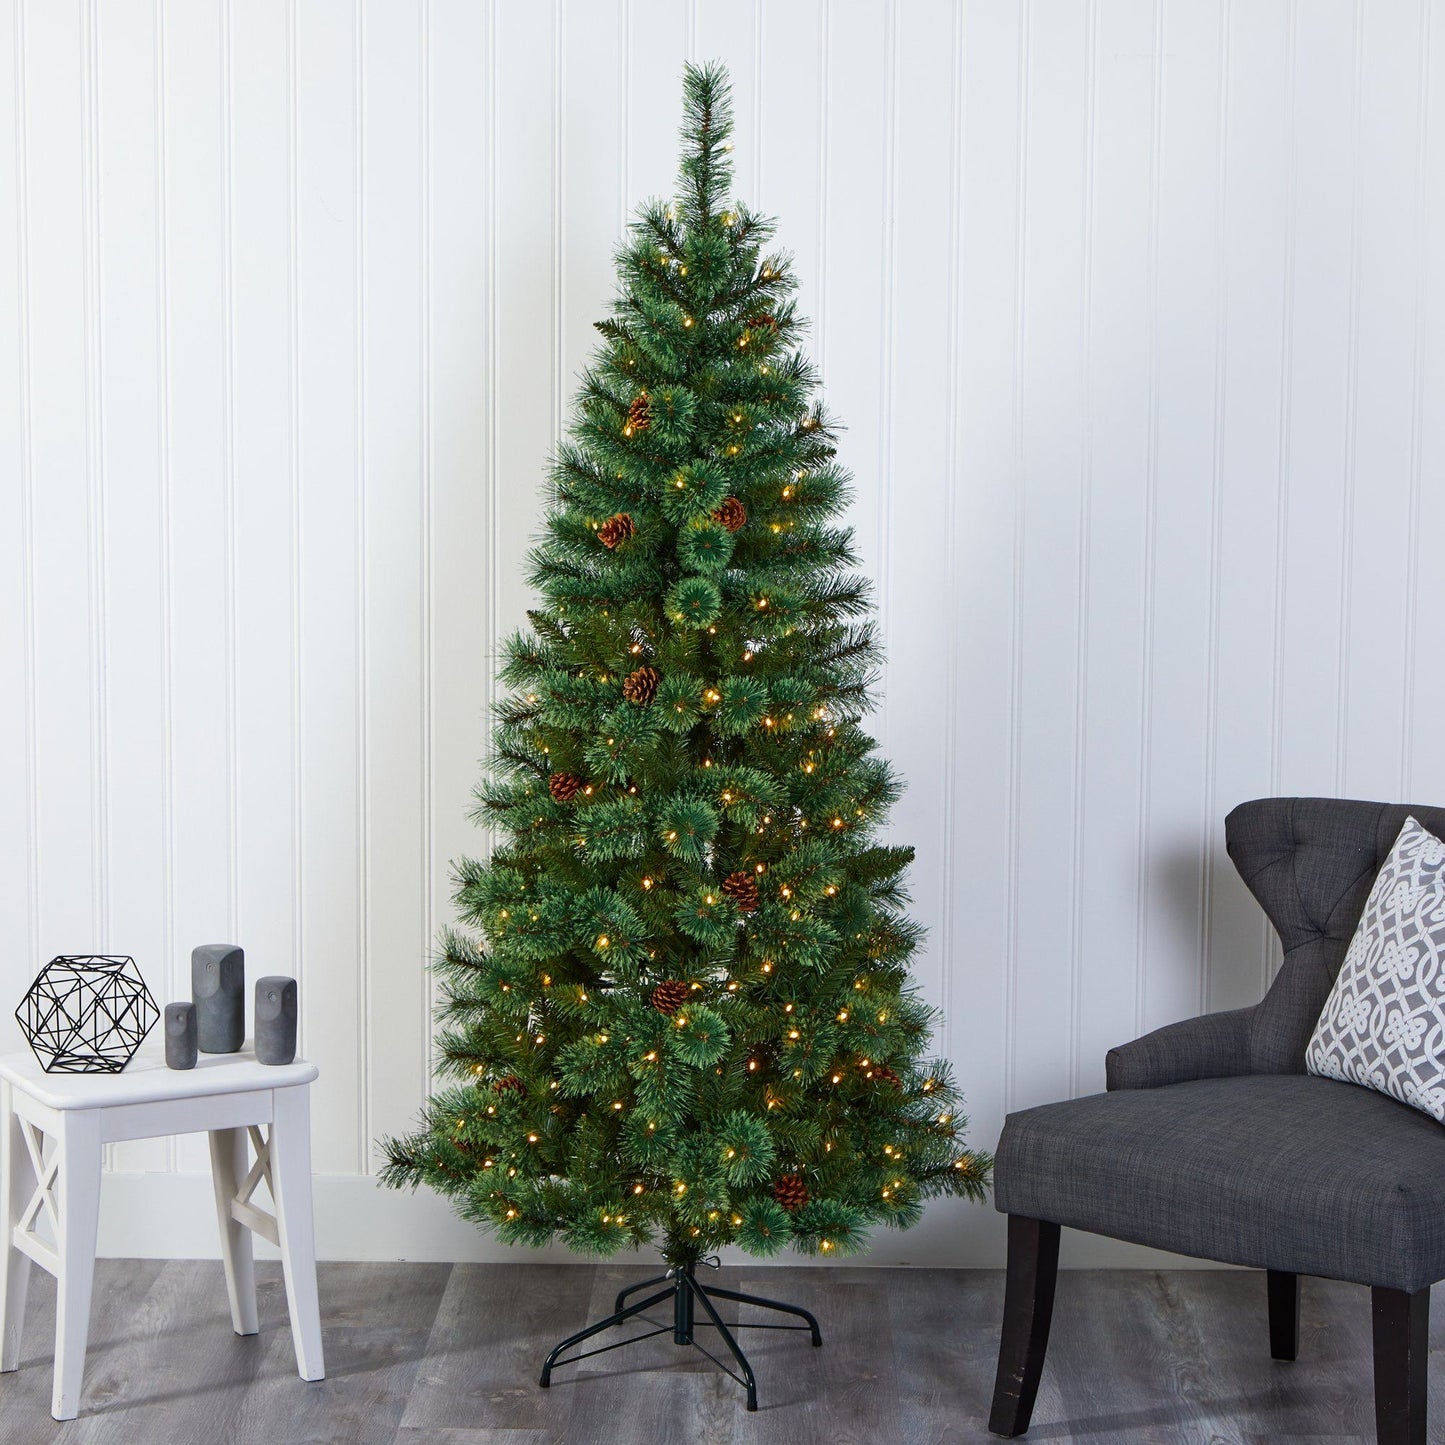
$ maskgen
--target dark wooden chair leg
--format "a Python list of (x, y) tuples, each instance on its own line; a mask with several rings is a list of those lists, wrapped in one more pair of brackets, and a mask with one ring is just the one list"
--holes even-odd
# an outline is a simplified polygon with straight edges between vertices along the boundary
[(1283, 1361), (1295, 1361), (1298, 1354), (1299, 1332), (1300, 1280), (1297, 1274), (1272, 1270), (1267, 1270), (1267, 1281), (1269, 1336), (1272, 1359)]
[(1378, 1445), (1426, 1445), (1427, 1382), (1429, 1343), (1429, 1287), (1412, 1293), (1376, 1286), (1372, 1291), (1375, 1392)]
[(1009, 1439), (1026, 1433), (1040, 1380), (1048, 1340), (1056, 1281), (1060, 1233), (1060, 1225), (1012, 1214), (1008, 1219), (1008, 1255), (1005, 1305), (994, 1395), (988, 1429), (994, 1434)]

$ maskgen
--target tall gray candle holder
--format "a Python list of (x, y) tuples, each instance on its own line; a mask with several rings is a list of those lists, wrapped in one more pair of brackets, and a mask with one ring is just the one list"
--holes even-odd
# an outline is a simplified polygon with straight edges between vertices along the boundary
[(296, 1054), (298, 1000), (296, 979), (280, 976), (265, 976), (257, 981), (254, 1011), (255, 1049), (258, 1062), (267, 1065), (283, 1065), (292, 1063)]
[(192, 990), (196, 1006), (199, 1051), (209, 1053), (227, 1053), (239, 1051), (244, 1041), (244, 953), (242, 947), (226, 944), (196, 946), (192, 953)]

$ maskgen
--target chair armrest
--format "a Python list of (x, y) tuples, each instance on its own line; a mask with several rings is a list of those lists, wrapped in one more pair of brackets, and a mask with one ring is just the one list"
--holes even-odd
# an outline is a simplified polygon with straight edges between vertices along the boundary
[(1106, 1085), (1108, 1090), (1151, 1088), (1198, 1079), (1251, 1073), (1250, 1028), (1254, 1013), (1254, 1006), (1204, 1015), (1162, 1027), (1134, 1041), (1110, 1050), (1106, 1057)]

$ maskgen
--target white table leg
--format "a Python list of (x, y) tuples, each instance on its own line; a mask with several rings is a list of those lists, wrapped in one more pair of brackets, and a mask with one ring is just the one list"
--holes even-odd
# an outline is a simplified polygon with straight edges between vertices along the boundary
[(233, 1217), (231, 1208), (249, 1168), (246, 1128), (233, 1128), (209, 1132), (210, 1152), (222, 1255), (233, 1328), (237, 1335), (248, 1336), (259, 1332), (251, 1231)]
[(13, 1231), (31, 1197), (36, 1181), (22, 1137), (20, 1121), (13, 1113), (13, 1091), (9, 1082), (0, 1085), (0, 1226), (4, 1227), (0, 1241), (0, 1293), (3, 1297), (3, 1327), (0, 1331), (0, 1372), (14, 1371), (19, 1363), (23, 1320), (31, 1262), (29, 1257), (13, 1246)]
[(52, 1415), (58, 1420), (74, 1419), (78, 1412), (88, 1332), (97, 1233), (102, 1157), (99, 1110), (77, 1110), (64, 1113), (58, 1147), (61, 1151), (56, 1189), (59, 1212), (59, 1245), (60, 1272), (57, 1282), (57, 1317)]
[(298, 1372), (307, 1381), (325, 1378), (316, 1277), (309, 1123), (309, 1091), (305, 1086), (275, 1089), (269, 1148), (272, 1188)]

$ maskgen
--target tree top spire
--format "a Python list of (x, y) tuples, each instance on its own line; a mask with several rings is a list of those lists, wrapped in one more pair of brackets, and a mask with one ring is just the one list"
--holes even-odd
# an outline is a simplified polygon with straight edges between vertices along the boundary
[(712, 61), (699, 65), (689, 62), (684, 69), (684, 114), (681, 132), (680, 184), (689, 210), (695, 213), (695, 219), (707, 221), (720, 202), (725, 202), (732, 179), (731, 161), (733, 122), (730, 84), (726, 69), (720, 62)]

